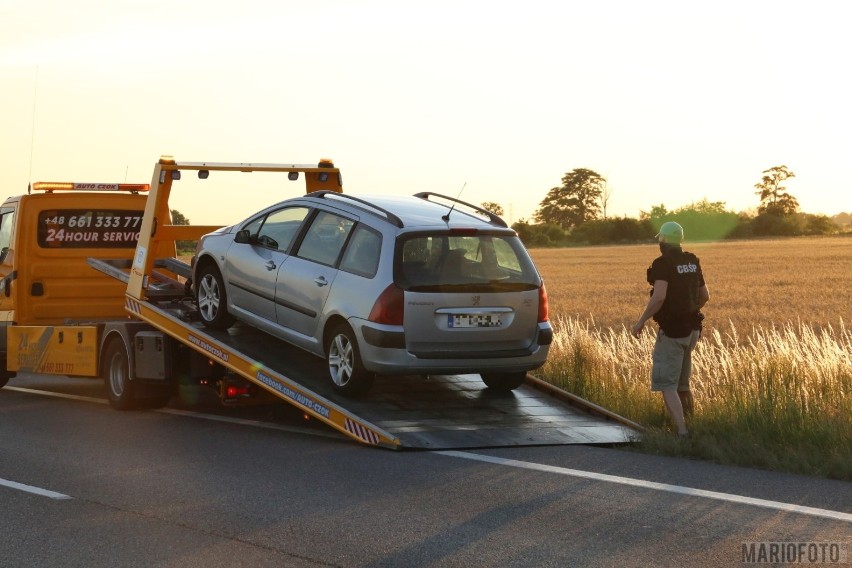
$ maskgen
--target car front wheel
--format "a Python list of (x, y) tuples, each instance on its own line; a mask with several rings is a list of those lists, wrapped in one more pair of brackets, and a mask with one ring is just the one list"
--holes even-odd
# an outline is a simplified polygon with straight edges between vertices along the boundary
[(364, 368), (360, 356), (359, 350), (352, 330), (348, 325), (340, 324), (334, 328), (329, 338), (326, 350), (329, 373), (334, 389), (338, 392), (347, 396), (358, 396), (368, 391), (374, 382), (375, 375)]
[(496, 391), (510, 391), (518, 388), (525, 382), (526, 372), (515, 372), (513, 373), (489, 373), (481, 374), (481, 378), (487, 387)]
[(200, 269), (196, 286), (196, 299), (202, 323), (207, 327), (214, 329), (226, 329), (234, 323), (234, 318), (227, 312), (227, 298), (223, 279), (217, 267), (213, 265), (208, 265)]

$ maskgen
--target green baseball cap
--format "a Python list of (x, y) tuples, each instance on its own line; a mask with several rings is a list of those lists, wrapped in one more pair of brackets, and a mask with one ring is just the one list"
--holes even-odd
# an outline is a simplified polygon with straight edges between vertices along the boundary
[(661, 242), (672, 243), (681, 243), (684, 239), (684, 231), (682, 226), (676, 222), (670, 221), (662, 224), (656, 237), (657, 240)]

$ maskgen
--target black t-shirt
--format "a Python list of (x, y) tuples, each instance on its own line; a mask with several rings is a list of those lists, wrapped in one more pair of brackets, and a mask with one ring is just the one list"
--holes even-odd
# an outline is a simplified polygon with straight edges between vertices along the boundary
[(687, 337), (693, 330), (700, 329), (703, 316), (699, 310), (699, 290), (705, 283), (699, 260), (694, 254), (684, 251), (677, 247), (673, 247), (654, 260), (647, 272), (647, 280), (651, 285), (658, 280), (666, 281), (668, 285), (665, 301), (660, 309), (654, 316), (654, 320), (658, 323), (665, 334), (671, 337)]

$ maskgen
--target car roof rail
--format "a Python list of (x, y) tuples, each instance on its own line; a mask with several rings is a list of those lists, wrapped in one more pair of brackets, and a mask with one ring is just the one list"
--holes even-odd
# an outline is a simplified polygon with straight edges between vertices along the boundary
[(487, 217), (490, 223), (503, 227), (508, 227), (508, 224), (499, 216), (485, 209), (456, 198), (432, 192), (421, 192), (416, 194), (413, 196), (429, 201), (430, 196), (438, 197), (470, 208), (481, 215)]
[(392, 223), (399, 228), (403, 228), (405, 223), (396, 215), (385, 209), (366, 200), (355, 197), (354, 196), (333, 191), (324, 190), (310, 193), (308, 197), (318, 197), (323, 198), (330, 197), (333, 199), (350, 200), (356, 202), (356, 206), (360, 205), (359, 208), (364, 210), (377, 216), (381, 216), (379, 213), (383, 215)]

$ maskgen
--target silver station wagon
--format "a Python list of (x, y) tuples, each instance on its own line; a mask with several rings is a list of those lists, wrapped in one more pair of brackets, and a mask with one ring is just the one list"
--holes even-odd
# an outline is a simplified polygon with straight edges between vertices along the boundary
[(358, 196), (322, 190), (275, 204), (239, 223), (201, 237), (194, 261), (194, 289), (202, 321), (206, 327), (224, 329), (239, 320), (327, 360), (330, 378), (337, 391), (354, 397), (370, 389), (376, 375), (438, 375), (478, 373), (489, 389), (510, 390), (523, 384), (526, 372), (544, 365), (552, 338), (545, 285), (522, 242), (501, 218), (475, 206), (440, 194), (422, 193), (412, 196)]

